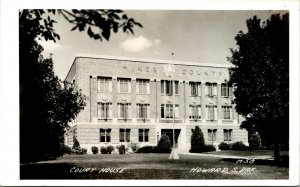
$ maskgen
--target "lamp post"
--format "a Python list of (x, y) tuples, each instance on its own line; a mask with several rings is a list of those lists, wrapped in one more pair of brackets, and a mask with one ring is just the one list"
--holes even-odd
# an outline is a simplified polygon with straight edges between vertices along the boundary
[(178, 160), (179, 158), (179, 156), (175, 146), (175, 128), (174, 130), (175, 122), (175, 82), (172, 78), (175, 72), (175, 66), (172, 64), (167, 64), (166, 66), (165, 64), (164, 70), (167, 76), (168, 77), (172, 80), (170, 80), (172, 86), (173, 108), (173, 140), (173, 147), (171, 153), (169, 157), (170, 160)]

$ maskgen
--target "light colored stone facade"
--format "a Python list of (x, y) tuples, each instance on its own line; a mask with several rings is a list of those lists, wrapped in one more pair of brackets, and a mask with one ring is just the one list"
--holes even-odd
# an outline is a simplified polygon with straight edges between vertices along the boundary
[[(130, 142), (139, 142), (138, 135), (139, 137), (138, 129), (149, 129), (149, 138), (148, 142), (141, 142), (141, 145), (156, 145), (161, 135), (163, 129), (180, 129), (177, 145), (179, 151), (184, 152), (190, 150), (190, 140), (193, 128), (198, 125), (202, 130), (206, 143), (216, 145), (224, 140), (224, 129), (231, 129), (230, 142), (243, 141), (246, 145), (248, 142), (248, 136), (247, 131), (239, 129), (240, 120), (238, 115), (235, 111), (232, 102), (233, 96), (229, 96), (225, 97), (221, 95), (221, 84), (226, 82), (229, 77), (228, 66), (217, 64), (205, 64), (185, 62), (127, 58), (86, 55), (79, 55), (74, 61), (66, 78), (66, 81), (73, 82), (88, 99), (86, 101), (87, 104), (83, 111), (78, 115), (76, 121), (72, 124), (72, 128), (66, 133), (65, 140), (67, 145), (72, 146), (73, 142), (73, 136), (76, 136), (81, 146), (90, 152), (92, 146), (99, 146), (110, 144), (115, 146), (121, 144), (119, 138), (119, 128), (125, 128), (130, 129)], [(178, 106), (178, 117), (173, 124), (173, 119), (161, 119), (161, 104), (174, 104)], [(161, 89), (161, 85), (163, 80), (171, 80), (178, 81), (178, 94), (170, 95), (162, 94)], [(112, 116), (104, 120), (98, 117), (98, 102), (111, 103), (111, 112)], [(131, 111), (132, 115), (126, 121), (122, 118), (118, 117), (118, 103), (125, 103), (131, 103)], [(111, 78), (111, 90), (104, 92), (98, 92), (98, 86), (97, 79), (103, 77)], [(145, 120), (137, 118), (137, 103), (145, 103), (149, 104), (149, 114)], [(118, 78), (126, 78), (130, 79), (130, 85), (129, 93), (119, 93)], [(139, 79), (148, 80), (148, 93), (139, 94), (136, 87), (137, 83)], [(110, 138), (110, 142), (100, 142), (100, 128), (107, 129), (111, 129)], [(190, 113), (190, 106), (201, 106), (199, 113), (200, 118), (196, 120), (189, 117)], [(212, 83), (216, 84), (216, 93), (212, 96), (207, 96), (206, 83)], [(175, 68), (175, 73), (171, 78), (166, 75), (165, 70), (167, 64), (173, 64)], [(191, 82), (199, 82), (198, 95), (193, 97), (191, 94)], [(215, 106), (215, 119), (212, 120), (208, 119), (207, 106)], [(230, 119), (224, 119), (224, 113), (222, 107), (230, 107)], [(215, 137), (213, 141), (209, 141), (208, 136), (208, 129), (215, 129)]]

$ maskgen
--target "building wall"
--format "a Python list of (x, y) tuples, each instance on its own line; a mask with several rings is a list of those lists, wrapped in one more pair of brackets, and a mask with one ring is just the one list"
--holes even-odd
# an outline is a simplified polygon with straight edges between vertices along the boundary
[[(161, 80), (170, 80), (164, 71), (168, 63), (160, 61), (134, 60), (125, 60), (113, 58), (99, 58), (77, 57), (74, 62), (66, 79), (71, 81), (71, 77), (75, 77), (76, 85), (88, 98), (86, 102), (87, 104), (83, 111), (78, 115), (76, 120), (78, 137), (79, 142), (89, 148), (94, 145), (99, 145), (99, 129), (111, 127), (112, 131), (111, 133), (112, 139), (110, 143), (115, 145), (120, 144), (119, 139), (118, 129), (125, 126), (132, 129), (131, 133), (132, 141), (137, 141), (138, 127), (145, 126), (150, 129), (149, 144), (157, 144), (157, 136), (160, 136), (161, 129), (167, 128), (173, 128), (171, 121), (160, 119), (161, 113), (161, 104), (166, 103), (172, 103), (179, 104), (179, 118), (174, 125), (181, 130), (180, 140), (184, 150), (188, 150), (190, 146), (191, 129), (194, 129), (196, 125), (199, 125), (203, 132), (205, 138), (207, 141), (207, 129), (217, 129), (217, 142), (223, 142), (223, 129), (233, 129), (232, 142), (237, 141), (243, 141), (247, 144), (247, 132), (239, 129), (238, 115), (234, 110), (234, 106), (232, 102), (233, 97), (221, 97), (221, 83), (225, 83), (229, 79), (228, 68), (220, 66), (200, 65), (183, 62), (172, 62), (175, 67), (175, 72), (172, 79), (179, 82), (179, 94), (174, 96), (161, 95)], [(113, 112), (113, 117), (105, 121), (97, 119), (97, 102), (108, 102), (112, 103)], [(117, 103), (121, 103), (125, 101), (131, 103), (132, 109), (132, 118), (125, 122), (117, 117)], [(140, 122), (136, 117), (136, 103), (150, 103), (150, 118), (144, 122)], [(97, 77), (112, 77), (112, 89), (111, 93), (98, 93), (97, 88)], [(131, 78), (131, 93), (118, 93), (117, 82), (118, 78)], [(140, 94), (136, 93), (136, 79), (149, 79), (150, 94)], [(201, 114), (202, 118), (196, 121), (189, 119), (189, 105), (201, 105)], [(205, 96), (205, 82), (213, 83), (217, 83), (217, 97), (212, 97)], [(216, 105), (218, 113), (217, 119), (212, 121), (207, 119), (205, 105)], [(195, 97), (190, 95), (190, 82), (201, 82), (200, 90), (202, 95)], [(222, 119), (222, 106), (232, 106), (232, 118), (229, 120)]]

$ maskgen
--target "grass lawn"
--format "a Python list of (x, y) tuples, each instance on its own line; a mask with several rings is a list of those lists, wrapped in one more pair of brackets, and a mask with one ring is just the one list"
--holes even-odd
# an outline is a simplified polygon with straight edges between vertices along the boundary
[[(270, 165), (271, 163), (237, 164), (235, 160), (225, 159), (206, 156), (190, 155), (180, 155), (180, 160), (168, 160), (169, 154), (137, 154), (115, 155), (104, 155), (99, 154), (95, 155), (71, 155), (52, 160), (28, 164), (21, 164), (20, 169), (21, 179), (288, 179), (289, 167), (281, 167)], [(115, 168), (125, 168), (123, 171), (114, 169)], [(111, 169), (109, 172), (107, 168)], [(250, 168), (247, 170), (244, 168)]]
[[(274, 153), (274, 151), (272, 150), (245, 150), (241, 151), (225, 150), (227, 151), (222, 151), (208, 152), (202, 153), (205, 154), (223, 155), (228, 155), (239, 156), (243, 157), (243, 156), (247, 157), (254, 156), (268, 156), (273, 157)], [(287, 155), (290, 153), (287, 151), (280, 151), (281, 156)]]

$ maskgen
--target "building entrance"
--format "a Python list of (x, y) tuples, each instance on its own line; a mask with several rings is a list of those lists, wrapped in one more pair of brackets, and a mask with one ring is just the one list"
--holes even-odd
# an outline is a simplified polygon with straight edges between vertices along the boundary
[[(173, 129), (161, 129), (161, 135), (165, 134), (166, 135), (168, 136), (171, 142), (171, 147), (173, 147)], [(175, 147), (178, 148), (178, 138), (180, 134), (181, 130), (182, 129), (174, 129), (175, 135)]]

